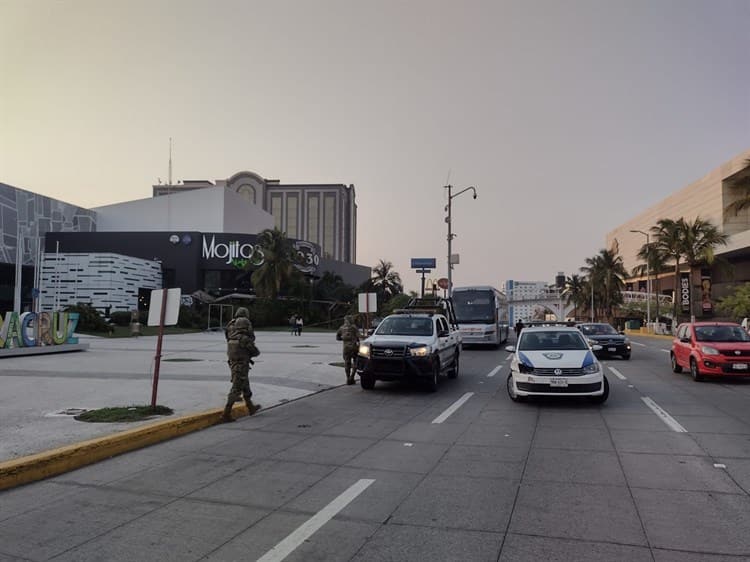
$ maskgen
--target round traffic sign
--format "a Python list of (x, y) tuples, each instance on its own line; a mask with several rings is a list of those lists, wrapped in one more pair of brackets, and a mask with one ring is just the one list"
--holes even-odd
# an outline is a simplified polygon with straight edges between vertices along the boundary
[(448, 289), (449, 282), (447, 278), (440, 278), (437, 283), (438, 287), (442, 289)]

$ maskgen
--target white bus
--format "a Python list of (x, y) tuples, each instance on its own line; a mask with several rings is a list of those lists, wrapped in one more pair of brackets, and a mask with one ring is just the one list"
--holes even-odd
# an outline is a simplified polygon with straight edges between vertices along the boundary
[(490, 286), (455, 287), (452, 292), (453, 305), (464, 345), (476, 344), (498, 346), (508, 339), (509, 327), (509, 308), (506, 295), (495, 288)]

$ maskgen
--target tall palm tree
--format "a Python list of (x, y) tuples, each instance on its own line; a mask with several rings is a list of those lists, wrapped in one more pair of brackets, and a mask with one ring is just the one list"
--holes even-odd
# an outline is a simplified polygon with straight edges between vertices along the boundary
[(623, 263), (622, 257), (614, 250), (602, 249), (598, 254), (585, 260), (587, 265), (580, 269), (587, 274), (589, 281), (595, 287), (595, 291), (600, 297), (600, 306), (609, 323), (613, 323), (615, 308), (623, 302), (622, 293), (624, 286), (624, 280), (628, 275)]
[[(691, 285), (694, 270), (702, 265), (712, 265), (715, 259), (715, 248), (727, 244), (729, 236), (721, 232), (718, 227), (709, 221), (696, 217), (691, 223), (681, 218), (681, 227), (683, 239), (682, 251), (684, 260), (689, 266)], [(695, 291), (691, 291), (691, 314), (694, 309), (693, 307)]]
[(386, 261), (381, 259), (377, 265), (373, 268), (373, 277), (369, 280), (369, 284), (377, 294), (380, 302), (384, 302), (394, 296), (403, 292), (403, 285), (399, 274), (393, 270), (393, 265), (390, 261)]
[(264, 254), (264, 262), (251, 274), (251, 279), (256, 292), (260, 296), (271, 298), (275, 298), (281, 293), (282, 287), (287, 286), (290, 282), (302, 274), (294, 267), (298, 262), (297, 252), (291, 240), (287, 238), (285, 234), (277, 228), (263, 230), (258, 236), (258, 243), (261, 247)]
[(640, 277), (645, 276), (655, 276), (655, 287), (651, 286), (651, 291), (656, 293), (655, 308), (655, 317), (658, 322), (660, 308), (659, 297), (661, 290), (659, 275), (665, 270), (668, 262), (668, 257), (653, 242), (642, 246), (637, 253), (637, 257), (645, 263), (643, 263), (633, 268), (632, 275)]
[(666, 263), (672, 262), (674, 267), (673, 301), (672, 320), (675, 326), (677, 321), (678, 300), (680, 277), (680, 266), (683, 253), (682, 244), (682, 228), (681, 223), (682, 219), (676, 220), (664, 218), (657, 221), (657, 224), (651, 227), (651, 232), (652, 248), (664, 258)]
[(733, 213), (735, 216), (741, 211), (750, 207), (750, 158), (745, 163), (746, 168), (731, 181), (729, 183), (729, 187), (734, 190), (742, 191), (742, 194), (740, 198), (725, 207), (724, 212), (725, 216)]
[(574, 318), (577, 318), (577, 311), (580, 306), (585, 306), (588, 298), (587, 286), (583, 277), (577, 274), (574, 274), (567, 278), (562, 292), (561, 294), (566, 298), (566, 304), (569, 305), (572, 303), (574, 307)]

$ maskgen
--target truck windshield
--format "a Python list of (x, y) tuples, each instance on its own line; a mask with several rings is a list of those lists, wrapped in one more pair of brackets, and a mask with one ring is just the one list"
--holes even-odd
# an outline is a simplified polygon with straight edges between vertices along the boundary
[(425, 317), (392, 316), (385, 319), (379, 324), (375, 332), (378, 335), (401, 335), (424, 336), (431, 336), (433, 333), (433, 319)]
[(454, 291), (452, 296), (456, 319), (459, 324), (468, 323), (495, 324), (495, 297), (491, 291), (483, 290), (462, 290), (460, 291)]

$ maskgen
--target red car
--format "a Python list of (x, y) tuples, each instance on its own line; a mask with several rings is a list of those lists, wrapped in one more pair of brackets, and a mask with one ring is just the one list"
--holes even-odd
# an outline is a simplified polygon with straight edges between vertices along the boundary
[(708, 376), (750, 376), (750, 336), (739, 324), (726, 322), (696, 322), (680, 324), (672, 344), (671, 357), (672, 370), (676, 373), (681, 373), (683, 368), (688, 369), (693, 379), (699, 382)]

